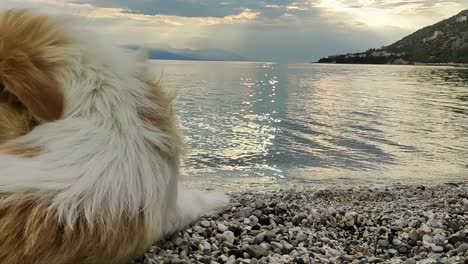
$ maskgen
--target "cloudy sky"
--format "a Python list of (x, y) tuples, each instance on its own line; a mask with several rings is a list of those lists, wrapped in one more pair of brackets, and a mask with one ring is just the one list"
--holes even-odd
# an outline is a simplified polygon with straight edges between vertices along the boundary
[(234, 52), (253, 60), (292, 62), (310, 61), (328, 55), (346, 52), (358, 51), (389, 44), (418, 29), (453, 15), (468, 7), (468, 0), (0, 0), (0, 9), (26, 3), (57, 12), (66, 13), (87, 17), (98, 31), (116, 38), (122, 44), (137, 44), (160, 48), (189, 48), (193, 49), (218, 48)]

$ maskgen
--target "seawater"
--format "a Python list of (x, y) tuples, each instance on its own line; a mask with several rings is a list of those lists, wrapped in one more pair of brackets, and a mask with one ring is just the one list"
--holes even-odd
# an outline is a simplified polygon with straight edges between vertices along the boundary
[(299, 64), (220, 62), (153, 61), (155, 71), (161, 78), (162, 83), (178, 91), (177, 110), (182, 122), (189, 149), (184, 161), (183, 171), (185, 175), (198, 179), (213, 180), (228, 180), (248, 178), (251, 182), (300, 180), (306, 182), (323, 181), (356, 182), (418, 182), (468, 180), (468, 69), (444, 67), (357, 65)]

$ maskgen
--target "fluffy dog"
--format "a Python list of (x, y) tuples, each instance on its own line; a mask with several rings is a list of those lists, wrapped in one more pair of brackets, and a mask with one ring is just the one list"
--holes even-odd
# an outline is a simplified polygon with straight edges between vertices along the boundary
[(41, 14), (26, 10), (10, 10), (0, 15), (0, 80), (2, 92), (0, 99), (0, 188), (0, 263), (5, 264), (112, 264), (125, 263), (142, 253), (154, 242), (196, 220), (203, 215), (221, 210), (228, 203), (224, 194), (215, 192), (205, 193), (185, 189), (181, 186), (179, 170), (183, 143), (173, 105), (173, 95), (151, 78), (145, 57), (133, 54), (107, 43), (84, 29), (80, 24), (60, 17)]

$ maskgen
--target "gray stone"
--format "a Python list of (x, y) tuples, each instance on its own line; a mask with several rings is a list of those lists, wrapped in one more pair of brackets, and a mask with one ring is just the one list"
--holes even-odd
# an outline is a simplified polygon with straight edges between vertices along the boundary
[(417, 231), (415, 230), (411, 230), (413, 231), (410, 231), (408, 235), (409, 235), (409, 239), (413, 241), (418, 241), (419, 239), (419, 235)]
[(259, 221), (258, 217), (254, 215), (251, 215), (249, 218), (251, 225), (257, 225)]
[(231, 231), (225, 231), (223, 234), (223, 240), (228, 242), (232, 244), (233, 242), (234, 244), (235, 237), (233, 232)]
[(226, 263), (228, 261), (228, 257), (224, 255), (220, 255), (222, 256), (219, 256), (218, 261), (222, 263)]
[(262, 217), (263, 215), (262, 211), (258, 210), (256, 210), (251, 214), (254, 215), (258, 218)]
[(300, 242), (307, 240), (308, 236), (303, 232), (299, 232), (296, 237), (296, 239)]
[(460, 247), (459, 245), (457, 249), (456, 249), (459, 254), (461, 254), (467, 251), (468, 249), (468, 244), (461, 244)]
[(275, 242), (271, 242), (270, 244), (273, 249), (278, 249), (282, 250), (283, 249), (283, 245), (281, 243), (277, 242), (273, 241)]
[(218, 223), (217, 225), (218, 229), (220, 232), (224, 232), (228, 230), (228, 227), (221, 223)]
[(219, 247), (214, 243), (210, 245), (212, 246), (211, 247), (212, 251), (218, 251), (219, 249)]
[(249, 207), (245, 207), (245, 208), (240, 209), (239, 214), (240, 217), (246, 218), (250, 216), (251, 214), (252, 216), (253, 210), (254, 212), (253, 208)]
[(211, 225), (210, 221), (204, 220), (200, 222), (200, 225), (205, 228), (209, 228)]
[(424, 235), (422, 239), (422, 241), (430, 243), (433, 243), (433, 239), (432, 237), (428, 235)]
[(402, 241), (398, 239), (394, 238), (396, 239), (393, 239), (392, 244), (397, 247), (401, 245), (402, 245)]
[(263, 200), (256, 200), (255, 203), (255, 208), (257, 209), (261, 209), (265, 207), (265, 204)]
[(280, 242), (287, 251), (291, 251), (294, 247), (293, 245), (284, 240), (281, 240)]
[(405, 254), (409, 253), (409, 247), (405, 245), (401, 245), (403, 246), (398, 247), (398, 250), (400, 254)]
[(433, 246), (432, 247), (432, 251), (436, 253), (442, 253), (444, 250), (445, 249), (441, 246), (437, 246), (435, 245)]
[(253, 258), (259, 259), (268, 255), (267, 250), (261, 246), (257, 245), (249, 245), (248, 247), (247, 245), (246, 252)]
[(286, 204), (281, 202), (282, 203), (277, 204), (275, 208), (276, 210), (280, 212), (284, 212), (287, 211), (287, 206)]
[(382, 263), (384, 260), (380, 258), (376, 257), (370, 257), (368, 260), (369, 263)]
[(426, 234), (430, 234), (431, 232), (431, 228), (425, 224), (423, 224), (417, 231), (420, 237), (421, 236), (422, 236)]
[(385, 248), (387, 248), (389, 246), (390, 242), (387, 240), (382, 239), (384, 240), (379, 240), (379, 242), (378, 242), (380, 247)]
[(264, 233), (261, 233), (255, 236), (253, 241), (254, 241), (255, 244), (259, 244), (263, 242), (265, 238), (265, 237)]
[(205, 250), (207, 251), (211, 251), (212, 249), (211, 244), (206, 241), (205, 240), (202, 244)]
[(205, 228), (204, 228), (200, 226), (194, 226), (194, 228), (193, 228), (196, 233), (201, 234), (205, 232)]

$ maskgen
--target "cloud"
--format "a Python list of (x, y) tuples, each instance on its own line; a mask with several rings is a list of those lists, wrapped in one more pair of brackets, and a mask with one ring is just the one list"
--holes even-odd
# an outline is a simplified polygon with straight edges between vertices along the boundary
[[(132, 12), (141, 13), (149, 15), (171, 15), (185, 17), (216, 17), (221, 18), (237, 14), (243, 10), (248, 9), (253, 9), (256, 5), (249, 4), (236, 4), (232, 1), (220, 2), (216, 0), (194, 1), (196, 0), (147, 0), (143, 1), (125, 0), (75, 0), (76, 3), (87, 3), (92, 4), (98, 7), (113, 7), (117, 6), (131, 11)], [(248, 3), (249, 1), (244, 2)]]
[(453, 15), (462, 10), (466, 5), (462, 4), (463, 0), (454, 0), (450, 1), (438, 0), (377, 0), (320, 0), (316, 1), (310, 1), (315, 8), (322, 10), (321, 14), (330, 19), (339, 19), (347, 21), (353, 21), (355, 25), (359, 25), (376, 28), (383, 28), (396, 27), (407, 30), (415, 30)]
[(252, 10), (248, 9), (247, 9), (240, 13), (241, 14), (226, 16), (225, 15), (224, 20), (233, 21), (253, 21), (257, 19), (257, 18), (260, 14), (260, 12), (253, 12)]
[(457, 13), (466, 5), (466, 0), (33, 0), (32, 0), (0, 0), (0, 9), (25, 4), (63, 14), (70, 14), (87, 18), (96, 30), (117, 39), (119, 44), (141, 44), (153, 47), (194, 48), (219, 48), (228, 49), (249, 58), (263, 60), (296, 61), (312, 60), (322, 56), (341, 52), (356, 51), (389, 44), (422, 27), (439, 21)]

